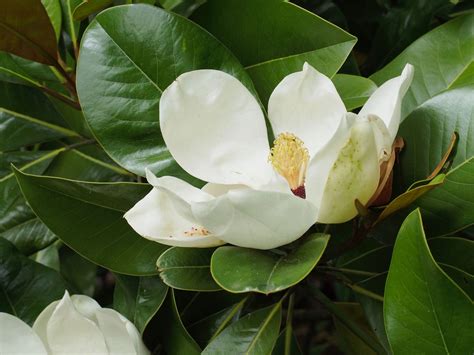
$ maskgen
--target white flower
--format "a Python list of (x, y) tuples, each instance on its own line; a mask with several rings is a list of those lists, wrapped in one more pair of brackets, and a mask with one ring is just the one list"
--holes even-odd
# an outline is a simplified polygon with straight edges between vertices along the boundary
[(2, 354), (48, 354), (52, 355), (61, 354), (150, 354), (143, 343), (139, 333), (133, 324), (116, 311), (111, 309), (103, 308), (92, 298), (82, 295), (74, 295), (70, 297), (67, 291), (61, 300), (53, 302), (42, 311), (31, 328), (21, 320), (7, 313), (0, 313), (0, 348)]
[(359, 114), (348, 113), (331, 80), (306, 63), (302, 71), (287, 75), (274, 90), (269, 100), (268, 115), (276, 139), (273, 148), (269, 146), (264, 116), (257, 100), (236, 78), (223, 72), (214, 70), (199, 70), (182, 74), (163, 92), (160, 102), (160, 126), (166, 145), (179, 165), (191, 175), (209, 183), (200, 190), (179, 179), (168, 176), (158, 178), (148, 171), (147, 180), (155, 188), (124, 215), (127, 221), (141, 236), (167, 245), (195, 247), (208, 247), (229, 243), (240, 246), (261, 249), (274, 248), (297, 240), (314, 222), (341, 223), (349, 220), (357, 215), (355, 200), (367, 203), (376, 190), (379, 182), (380, 164), (389, 157), (400, 121), (401, 101), (412, 80), (413, 66), (407, 65), (401, 75), (388, 81), (375, 91)]

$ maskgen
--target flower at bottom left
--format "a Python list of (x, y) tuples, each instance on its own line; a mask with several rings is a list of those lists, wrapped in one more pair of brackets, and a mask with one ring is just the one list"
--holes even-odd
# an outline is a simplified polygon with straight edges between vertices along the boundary
[(140, 334), (133, 324), (115, 310), (101, 307), (94, 299), (83, 295), (71, 295), (66, 291), (62, 299), (51, 303), (38, 316), (32, 328), (15, 316), (5, 313), (0, 313), (0, 354), (7, 354), (135, 354), (140, 355), (149, 353), (141, 338)]

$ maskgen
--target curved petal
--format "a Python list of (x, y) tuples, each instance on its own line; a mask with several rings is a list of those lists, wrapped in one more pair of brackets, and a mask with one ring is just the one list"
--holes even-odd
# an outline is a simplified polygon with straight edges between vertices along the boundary
[(331, 80), (319, 72), (307, 63), (305, 63), (302, 71), (290, 74), (283, 79), (274, 90), (269, 100), (268, 113), (275, 137), (279, 134), (286, 132), (293, 133), (302, 140), (312, 156), (329, 141), (336, 130), (342, 117), (346, 114), (346, 109)]
[(53, 313), (60, 301), (59, 300), (53, 302), (46, 307), (39, 315), (36, 319), (34, 323), (32, 328), (42, 341), (49, 355), (51, 353), (51, 349), (49, 347), (48, 343), (47, 330), (47, 326), (50, 319)]
[(103, 308), (92, 298), (84, 295), (72, 295), (70, 298), (76, 310), (80, 313), (85, 317), (92, 321), (97, 322), (96, 315), (96, 311)]
[(170, 152), (181, 167), (193, 176), (205, 181), (222, 184), (241, 184), (256, 186), (264, 183), (270, 167), (267, 161), (269, 150), (266, 127), (263, 114), (257, 101), (247, 89), (235, 78), (227, 73), (215, 70), (198, 70), (182, 74), (163, 92), (160, 102), (160, 124), (163, 137)]
[(184, 247), (210, 247), (224, 244), (225, 243), (211, 235), (201, 236), (189, 236), (185, 234), (197, 226), (195, 220), (189, 220), (181, 216), (176, 210), (173, 201), (168, 192), (164, 189), (155, 188), (141, 200), (130, 210), (124, 216), (127, 221), (137, 233), (146, 238), (166, 245)]
[(99, 328), (94, 322), (88, 319), (76, 310), (67, 292), (57, 305), (47, 325), (47, 335), (49, 348), (54, 353), (100, 354), (108, 354), (107, 346)]
[[(336, 157), (325, 169), (330, 166), (329, 172), (324, 172), (327, 176), (322, 195), (320, 196), (318, 222), (325, 223), (343, 223), (358, 215), (354, 200), (358, 199), (362, 204), (366, 204), (377, 188), (379, 182), (380, 164), (375, 134), (374, 130), (378, 129), (375, 122), (368, 119), (357, 119), (352, 125), (350, 132), (343, 145), (337, 152)], [(311, 179), (317, 180), (318, 164), (316, 160), (311, 168)], [(334, 158), (334, 151), (330, 155)]]
[(350, 136), (351, 128), (357, 119), (357, 115), (350, 113), (346, 113), (341, 120), (337, 129), (331, 140), (323, 147), (318, 152), (310, 161), (308, 165), (305, 183), (306, 198), (315, 205), (319, 207), (321, 203), (330, 171), (339, 154), (340, 150), (344, 147)]
[(232, 190), (214, 200), (192, 204), (192, 210), (197, 219), (202, 225), (211, 230), (219, 238), (227, 242), (238, 246), (259, 249), (272, 249), (291, 242), (302, 236), (315, 221), (317, 211), (314, 205), (308, 201), (290, 194), (271, 191), (261, 191), (250, 189)]
[(372, 114), (381, 118), (385, 124), (392, 138), (390, 144), (390, 146), (397, 134), (401, 118), (401, 102), (409, 87), (412, 81), (414, 73), (414, 67), (407, 63), (401, 75), (387, 81), (383, 84), (372, 94), (359, 113), (359, 116), (366, 116)]
[(136, 344), (137, 339), (131, 336), (127, 328), (127, 323), (131, 323), (128, 320), (112, 309), (103, 308), (95, 312), (99, 327), (104, 337), (110, 354), (135, 354), (139, 353), (144, 354), (150, 353), (148, 351), (144, 352), (142, 348), (146, 349), (142, 341), (140, 339), (140, 344)]
[(47, 355), (47, 352), (39, 336), (24, 322), (15, 316), (5, 313), (0, 313), (0, 354), (28, 354)]

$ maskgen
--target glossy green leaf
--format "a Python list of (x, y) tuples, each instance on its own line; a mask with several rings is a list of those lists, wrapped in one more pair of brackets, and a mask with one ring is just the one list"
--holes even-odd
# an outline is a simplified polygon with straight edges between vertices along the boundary
[(212, 277), (210, 270), (211, 259), (214, 249), (181, 248), (173, 247), (164, 252), (157, 260), (157, 267), (161, 278), (167, 285), (176, 289), (195, 291), (214, 291), (221, 290)]
[(58, 246), (54, 243), (43, 249), (38, 251), (34, 254), (30, 256), (30, 259), (38, 263), (55, 270), (59, 272), (60, 266), (59, 255), (58, 250)]
[(134, 323), (142, 335), (146, 328), (152, 318), (158, 311), (162, 305), (167, 295), (168, 288), (161, 280), (158, 276), (140, 277), (135, 277), (116, 274), (115, 276), (116, 284), (114, 292), (114, 308)]
[(160, 324), (160, 330), (157, 335), (167, 354), (174, 355), (182, 354), (191, 355), (197, 355), (201, 353), (201, 350), (196, 342), (188, 333), (181, 320), (178, 309), (177, 309), (175, 297), (173, 289), (170, 289), (165, 301), (160, 310), (157, 316), (158, 320), (158, 324)]
[(60, 272), (63, 277), (68, 283), (71, 292), (86, 295), (92, 297), (96, 288), (96, 280), (98, 267), (66, 246), (62, 245), (59, 251)]
[(6, 52), (0, 52), (0, 80), (40, 87), (45, 82), (50, 83), (54, 82), (57, 83), (58, 79), (50, 68), (49, 66), (22, 58)]
[(205, 348), (202, 354), (230, 353), (249, 354), (267, 354), (271, 352), (275, 344), (278, 337), (281, 319), (281, 302), (276, 304), (248, 314), (226, 328)]
[(474, 61), (469, 64), (459, 76), (451, 83), (450, 88), (451, 89), (455, 88), (469, 85), (473, 86), (474, 84)]
[(470, 64), (474, 59), (474, 47), (472, 43), (474, 39), (472, 28), (474, 21), (474, 13), (466, 16), (461, 16), (434, 29), (414, 42), (396, 58), (381, 70), (370, 77), (378, 86), (391, 78), (399, 75), (407, 62), (415, 66), (415, 74), (413, 82), (404, 100), (403, 109), (403, 117), (407, 116), (413, 110), (432, 97), (449, 88), (456, 79)]
[(471, 299), (474, 299), (474, 264), (472, 256), (474, 253), (474, 241), (466, 239), (453, 237), (439, 237), (429, 239), (429, 247), (434, 258), (438, 264), (458, 286), (462, 288)]
[(78, 150), (70, 150), (63, 152), (55, 158), (44, 173), (44, 175), (57, 176), (69, 179), (79, 180), (83, 181), (108, 182), (131, 181), (132, 175), (116, 165), (112, 163), (105, 162), (87, 154), (85, 154)]
[(346, 107), (347, 111), (351, 111), (364, 105), (372, 93), (377, 89), (377, 85), (370, 79), (359, 76), (343, 74), (336, 74), (332, 79), (334, 84)]
[(474, 156), (447, 174), (443, 185), (429, 192), (416, 201), (415, 205), (419, 206), (422, 210), (423, 218), (426, 230), (429, 236), (439, 236), (451, 234), (474, 224)]
[(89, 16), (104, 9), (113, 3), (113, 0), (85, 0), (75, 8), (73, 12), (73, 19), (76, 21), (81, 21), (85, 19)]
[(21, 1), (3, 1), (0, 16), (0, 50), (6, 51), (34, 61), (50, 65), (54, 65), (57, 61), (57, 51), (56, 36), (45, 8), (39, 0), (23, 0)]
[(271, 354), (274, 355), (299, 355), (303, 354), (301, 350), (297, 341), (297, 339), (294, 333), (291, 334), (290, 342), (289, 344), (289, 348), (287, 347), (286, 340), (287, 342), (286, 335), (286, 329), (284, 329), (280, 334), (275, 345)]
[(240, 302), (247, 296), (244, 294), (235, 294), (224, 291), (208, 292), (196, 292), (194, 293), (185, 291), (175, 290), (176, 301), (183, 324), (187, 327), (201, 321), (211, 314), (215, 314)]
[(442, 174), (437, 176), (427, 183), (423, 185), (418, 185), (418, 183), (416, 187), (410, 189), (398, 196), (389, 203), (384, 209), (377, 219), (376, 223), (378, 223), (392, 214), (396, 212), (409, 206), (422, 196), (433, 189), (443, 184), (446, 175)]
[(420, 212), (416, 210), (408, 216), (401, 228), (396, 242), (385, 289), (384, 316), (388, 337), (394, 354), (414, 353), (441, 354), (466, 354), (471, 352), (474, 341), (474, 335), (470, 329), (473, 321), (473, 302), (446, 274), (435, 262), (428, 247), (423, 230)]
[(79, 40), (78, 35), (79, 37), (79, 32), (80, 22), (74, 20), (73, 15), (74, 10), (80, 3), (81, 5), (82, 0), (61, 0), (61, 5), (63, 16), (63, 20), (64, 28), (66, 32), (69, 36), (71, 40), (74, 51), (77, 53), (79, 48), (78, 46)]
[(189, 332), (198, 343), (199, 345), (204, 347), (224, 330), (228, 326), (236, 321), (237, 321), (246, 299), (244, 297), (240, 302), (205, 317), (194, 323), (190, 324), (188, 328)]
[(0, 291), (0, 312), (6, 312), (14, 315), (31, 325), (42, 310), (50, 303), (62, 297), (65, 290), (65, 283), (56, 271), (47, 267), (37, 263), (22, 255), (11, 243), (0, 237)]
[(12, 174), (11, 165), (12, 164), (16, 166), (19, 167), (26, 165), (27, 163), (37, 159), (50, 152), (46, 151), (15, 151), (11, 152), (0, 152), (0, 181), (7, 175)]
[(184, 173), (174, 161), (165, 146), (159, 129), (158, 106), (161, 92), (182, 73), (196, 69), (211, 68), (225, 71), (237, 77), (251, 89), (252, 84), (241, 65), (225, 47), (201, 28), (186, 19), (158, 8), (139, 4), (140, 5), (114, 7), (99, 14), (85, 32), (81, 47), (81, 57), (78, 64), (77, 85), (80, 100), (86, 118), (94, 134), (111, 157), (128, 170), (143, 175), (146, 166), (156, 173), (175, 175)]
[[(338, 339), (340, 341), (342, 348), (346, 351), (343, 353), (350, 355), (357, 355), (366, 354), (364, 355), (376, 354), (377, 353), (340, 321), (335, 317), (333, 317), (334, 325), (339, 336)], [(377, 341), (374, 334), (373, 335), (372, 330), (365, 317), (364, 312), (360, 304), (354, 303), (337, 303), (337, 307), (341, 309), (349, 319), (350, 319), (368, 334), (369, 334)]]
[[(29, 255), (48, 246), (57, 239), (52, 232), (38, 220), (36, 216), (27, 205), (22, 195), (13, 173), (9, 173), (0, 179), (0, 237), (8, 240), (14, 244), (16, 248), (26, 255)], [(63, 149), (61, 149), (50, 152), (44, 152), (35, 159), (24, 164), (16, 166), (27, 172), (37, 174), (42, 174), (55, 156), (57, 156)], [(32, 158), (36, 158), (35, 154)]]
[(294, 250), (287, 253), (282, 251), (266, 251), (228, 246), (220, 247), (214, 252), (211, 262), (211, 272), (216, 282), (227, 291), (240, 293), (252, 291), (267, 294), (283, 290), (298, 283), (307, 276), (316, 265), (323, 253), (329, 240), (329, 235), (319, 234), (313, 234), (299, 241)]
[(61, 126), (64, 122), (62, 118), (47, 100), (44, 95), (31, 88), (25, 86), (2, 82), (0, 82), (0, 151), (8, 151), (15, 150), (21, 147), (38, 143), (54, 140), (65, 137), (79, 136), (74, 132)]
[(356, 41), (355, 37), (323, 19), (289, 2), (281, 0), (272, 1), (264, 0), (230, 0), (223, 2), (219, 0), (209, 0), (193, 14), (192, 19), (208, 30), (229, 47), (246, 68), (252, 79), (265, 106), (271, 93), (278, 83), (288, 74), (301, 70), (304, 62), (308, 62), (320, 71), (331, 77), (337, 72), (348, 56)]
[[(116, 272), (133, 275), (151, 275), (157, 273), (154, 262), (167, 247), (145, 239), (135, 233), (123, 218), (123, 214), (149, 191), (149, 186), (140, 184), (126, 183), (90, 183), (57, 178), (29, 175), (16, 171), (16, 176), (22, 191), (30, 206), (45, 225), (67, 245), (83, 256), (95, 263)], [(47, 205), (43, 201), (50, 201)]]
[(61, 32), (62, 17), (60, 1), (58, 0), (40, 0), (43, 5), (48, 15), (56, 36), (56, 39), (59, 39)]
[(453, 167), (457, 166), (474, 155), (474, 147), (471, 143), (474, 138), (474, 100), (469, 98), (474, 98), (474, 85), (449, 90), (435, 96), (413, 111), (405, 120), (400, 127), (399, 134), (405, 141), (405, 147), (401, 159), (402, 182), (404, 186), (409, 186), (415, 181), (424, 179), (432, 172), (442, 159), (451, 142), (452, 135), (455, 131), (460, 135), (457, 144), (457, 153), (453, 161)]

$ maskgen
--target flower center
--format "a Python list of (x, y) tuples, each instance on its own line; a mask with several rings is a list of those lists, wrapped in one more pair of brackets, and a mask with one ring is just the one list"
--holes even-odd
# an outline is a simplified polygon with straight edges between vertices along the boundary
[(195, 228), (197, 227), (192, 227), (189, 231), (185, 231), (184, 234), (184, 235), (189, 237), (200, 236), (206, 236), (210, 234), (210, 232), (206, 229), (201, 227)]
[(275, 140), (268, 159), (277, 173), (286, 179), (293, 193), (300, 197), (305, 198), (305, 193), (304, 186), (306, 171), (309, 159), (309, 153), (302, 140), (290, 133), (280, 133)]

